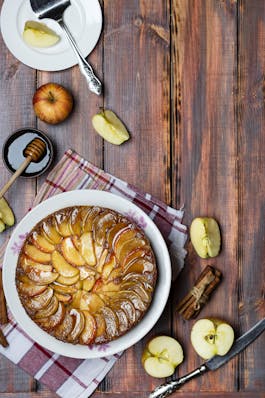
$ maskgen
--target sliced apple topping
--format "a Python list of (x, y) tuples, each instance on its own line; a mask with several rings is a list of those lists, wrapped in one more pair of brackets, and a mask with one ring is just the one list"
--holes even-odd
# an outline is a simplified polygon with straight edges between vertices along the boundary
[(60, 301), (64, 303), (70, 303), (72, 300), (72, 295), (68, 293), (63, 294), (59, 292), (55, 291), (54, 294), (57, 298)]
[(28, 269), (34, 269), (39, 272), (43, 272), (41, 271), (47, 272), (51, 272), (53, 269), (52, 265), (48, 264), (37, 263), (25, 255), (22, 255), (19, 260), (19, 264), (23, 270), (27, 273)]
[(95, 343), (100, 344), (98, 343), (103, 343), (106, 339), (106, 323), (104, 318), (101, 314), (97, 313), (96, 312), (94, 316), (95, 318), (96, 324), (96, 328)]
[(178, 341), (171, 337), (167, 336), (157, 336), (149, 341), (143, 353), (142, 358), (142, 363), (144, 368), (147, 373), (153, 377), (159, 378), (163, 378), (171, 376), (175, 372), (175, 368), (183, 361), (183, 351), (181, 346)]
[(65, 259), (58, 251), (54, 251), (52, 254), (52, 262), (53, 266), (59, 274), (65, 277), (73, 277), (80, 273), (79, 272), (78, 268), (74, 267), (68, 263)]
[(65, 315), (66, 310), (64, 305), (60, 302), (59, 303), (58, 308), (56, 312), (52, 315), (45, 318), (42, 318), (38, 320), (38, 324), (44, 329), (48, 331), (52, 330), (57, 326), (62, 323)]
[(120, 263), (123, 268), (128, 264), (131, 262), (132, 262), (137, 259), (139, 259), (143, 257), (147, 258), (150, 257), (150, 248), (147, 247), (149, 246), (143, 246), (139, 248), (135, 243), (135, 247), (130, 250), (128, 250), (126, 255), (124, 256), (123, 252), (121, 255)]
[(149, 261), (144, 258), (139, 258), (141, 259), (137, 259), (130, 263), (125, 267), (124, 273), (128, 274), (131, 273), (137, 273), (142, 274), (149, 273), (153, 272), (154, 268), (154, 263)]
[(27, 308), (34, 311), (40, 310), (46, 307), (50, 302), (53, 296), (53, 291), (50, 287), (46, 287), (46, 289), (41, 293), (40, 294), (30, 298), (25, 299), (25, 302), (24, 302)]
[(80, 311), (75, 309), (73, 309), (70, 311), (70, 315), (72, 315), (75, 319), (74, 327), (70, 334), (69, 333), (68, 340), (70, 342), (75, 342), (79, 336), (82, 332), (84, 328), (85, 324), (85, 317), (83, 313), (83, 312)]
[(96, 242), (102, 246), (105, 241), (106, 237), (106, 233), (109, 228), (115, 224), (116, 218), (115, 214), (109, 210), (106, 210), (101, 213), (94, 219), (93, 226), (93, 235)]
[(55, 292), (57, 292), (63, 294), (72, 294), (76, 293), (77, 289), (77, 287), (73, 285), (73, 286), (62, 285), (56, 282), (52, 284), (51, 285), (51, 286)]
[(115, 268), (116, 264), (116, 259), (114, 254), (112, 254), (107, 262), (105, 262), (104, 266), (102, 268), (102, 278), (103, 280), (107, 280), (113, 269)]
[(47, 253), (51, 253), (55, 250), (55, 246), (48, 240), (42, 235), (38, 234), (35, 230), (32, 235), (32, 239), (35, 246), (42, 251)]
[(129, 328), (129, 323), (128, 318), (126, 314), (119, 306), (120, 305), (116, 306), (115, 305), (111, 307), (115, 312), (116, 315), (118, 319), (119, 329), (120, 333), (123, 334), (126, 330), (127, 332), (128, 326)]
[(59, 302), (56, 296), (53, 296), (50, 302), (47, 307), (40, 310), (36, 312), (34, 317), (35, 319), (39, 319), (48, 317), (52, 315), (58, 310)]
[(94, 267), (90, 266), (81, 266), (80, 268), (79, 266), (80, 275), (80, 279), (81, 281), (85, 279), (90, 276), (94, 276), (98, 273), (97, 272)]
[(94, 243), (92, 232), (85, 232), (81, 235), (80, 240), (80, 252), (86, 263), (87, 264), (91, 266), (96, 265), (97, 260), (96, 259)]
[(133, 228), (133, 227), (130, 223), (130, 225), (123, 229), (125, 230), (121, 231), (113, 242), (112, 247), (117, 257), (117, 253), (119, 253), (122, 247), (125, 243), (126, 242), (132, 239), (135, 239), (137, 235), (137, 230)]
[(37, 268), (28, 268), (27, 273), (27, 275), (29, 278), (30, 279), (37, 284), (43, 285), (45, 284), (49, 284), (53, 282), (58, 278), (59, 274), (55, 272), (47, 271), (39, 271), (35, 269)]
[(69, 221), (70, 219), (69, 227), (71, 231), (72, 235), (76, 236), (74, 235), (80, 236), (81, 234), (82, 229), (81, 222), (81, 214), (78, 209), (79, 208), (74, 208), (72, 212), (70, 214)]
[(83, 330), (80, 336), (80, 342), (87, 345), (92, 344), (96, 335), (96, 323), (95, 319), (91, 314), (89, 311), (83, 311), (83, 313), (85, 317), (85, 325)]
[(93, 228), (93, 224), (94, 220), (98, 214), (103, 210), (99, 207), (93, 206), (90, 210), (87, 214), (87, 215), (83, 223), (83, 232), (92, 232)]
[(62, 239), (61, 235), (59, 234), (54, 226), (44, 221), (42, 224), (43, 235), (53, 244), (55, 244), (55, 245), (60, 243)]
[(118, 319), (116, 315), (112, 309), (106, 306), (103, 306), (100, 311), (101, 313), (104, 317), (106, 325), (106, 333), (110, 339), (112, 339), (118, 334), (118, 330), (119, 326)]
[(112, 227), (107, 231), (107, 236), (106, 236), (108, 247), (111, 249), (113, 246), (120, 233), (121, 233), (129, 228), (129, 223), (127, 222), (122, 222), (118, 223)]
[(28, 277), (24, 276), (25, 277), (19, 277), (19, 279), (17, 282), (18, 289), (21, 294), (25, 296), (32, 297), (36, 296), (42, 293), (47, 289), (47, 285), (37, 285), (31, 281)]
[(71, 316), (69, 311), (67, 309), (64, 317), (61, 323), (55, 327), (53, 332), (55, 337), (59, 339), (64, 341), (69, 335), (73, 329), (74, 327), (75, 320), (73, 316)]
[(99, 273), (101, 273), (107, 257), (108, 255), (108, 250), (106, 249), (105, 248), (102, 252), (97, 264), (97, 267), (96, 268)]
[(72, 241), (71, 237), (64, 238), (61, 244), (61, 247), (63, 255), (68, 262), (75, 265), (76, 266), (81, 266), (85, 264), (85, 260), (84, 259), (77, 250)]
[(46, 253), (40, 250), (35, 246), (27, 243), (24, 248), (24, 253), (33, 260), (39, 263), (49, 264), (51, 261), (51, 255), (50, 253)]
[(96, 281), (95, 277), (92, 275), (88, 276), (84, 281), (83, 279), (83, 290), (87, 291), (88, 292), (92, 290)]
[(71, 286), (78, 282), (79, 278), (79, 274), (76, 275), (72, 277), (64, 277), (64, 276), (57, 274), (59, 275), (57, 279), (57, 282), (63, 285)]

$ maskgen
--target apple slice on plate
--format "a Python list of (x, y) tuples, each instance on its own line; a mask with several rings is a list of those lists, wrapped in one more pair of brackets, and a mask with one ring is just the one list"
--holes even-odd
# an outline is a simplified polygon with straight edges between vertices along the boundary
[(223, 321), (218, 319), (199, 319), (193, 326), (191, 333), (191, 342), (195, 350), (200, 357), (204, 359), (209, 359), (216, 355), (225, 355), (230, 349), (233, 343), (234, 339), (234, 333), (233, 329), (230, 325)]
[(173, 338), (169, 336), (157, 336), (149, 341), (149, 342), (146, 346), (142, 355), (142, 363), (145, 370), (150, 376), (157, 378), (163, 378), (171, 376), (175, 372), (175, 368), (181, 363), (183, 362), (183, 351), (181, 346), (178, 341)]

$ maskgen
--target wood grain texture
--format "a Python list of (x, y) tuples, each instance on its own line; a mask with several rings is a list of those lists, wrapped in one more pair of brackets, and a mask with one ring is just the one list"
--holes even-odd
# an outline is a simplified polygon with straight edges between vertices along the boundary
[[(238, 204), (237, 167), (237, 135), (235, 113), (235, 91), (237, 80), (237, 6), (235, 1), (197, 1), (178, 0), (173, 2), (173, 21), (172, 44), (173, 56), (176, 60), (173, 71), (173, 85), (172, 90), (174, 101), (172, 108), (175, 112), (173, 130), (173, 161), (172, 165), (174, 193), (174, 203), (178, 206), (185, 204), (185, 222), (189, 225), (194, 217), (207, 215), (216, 218), (220, 224), (223, 238), (221, 255), (212, 260), (200, 260), (189, 243), (185, 269), (175, 286), (175, 302), (185, 295), (192, 286), (202, 270), (207, 264), (216, 266), (224, 274), (224, 279), (211, 300), (200, 313), (200, 318), (209, 316), (224, 317), (237, 329), (237, 264), (236, 260), (237, 246)], [(237, 389), (237, 358), (216, 373), (192, 382), (182, 388), (186, 391), (195, 391), (197, 386), (200, 390), (233, 391)], [(187, 373), (202, 363), (190, 344), (189, 337), (193, 321), (185, 321), (174, 311), (174, 333), (184, 346), (186, 360), (181, 368), (181, 372)], [(227, 296), (236, 298), (228, 301)]]
[[(265, 16), (265, 2), (257, 0), (252, 2), (244, 1), (239, 1), (239, 51), (238, 102), (238, 131), (239, 177), (240, 181), (239, 188), (239, 212), (240, 216), (238, 245), (239, 249), (239, 302), (240, 330), (246, 330), (265, 315), (265, 248), (264, 244), (265, 228), (264, 224), (265, 196), (264, 171), (265, 167), (265, 159), (264, 155), (265, 143), (264, 131), (265, 121)], [(265, 391), (264, 358), (260, 353), (264, 353), (265, 333), (260, 339), (248, 348), (241, 357), (240, 366), (240, 389), (247, 391)]]

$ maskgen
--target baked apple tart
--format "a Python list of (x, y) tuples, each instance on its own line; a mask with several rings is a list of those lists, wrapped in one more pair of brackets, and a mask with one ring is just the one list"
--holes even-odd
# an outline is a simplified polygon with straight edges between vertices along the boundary
[(126, 217), (112, 210), (96, 206), (77, 206), (63, 209), (50, 215), (38, 223), (28, 235), (19, 255), (16, 273), (16, 285), (21, 302), (31, 319), (47, 332), (56, 338), (65, 342), (85, 345), (107, 343), (126, 333), (143, 317), (151, 302), (157, 276), (157, 268), (154, 254), (148, 239), (140, 228)]

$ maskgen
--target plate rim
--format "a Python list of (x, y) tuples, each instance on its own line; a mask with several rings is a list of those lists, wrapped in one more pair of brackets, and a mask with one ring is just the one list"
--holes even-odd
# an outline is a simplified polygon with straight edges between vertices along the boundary
[[(41, 71), (52, 72), (56, 72), (65, 70), (77, 65), (78, 61), (76, 56), (72, 50), (70, 46), (67, 50), (68, 57), (72, 58), (67, 62), (67, 60), (56, 66), (56, 62), (52, 62), (56, 59), (56, 54), (35, 54), (34, 50), (27, 46), (27, 51), (31, 52), (25, 59), (23, 54), (19, 53), (19, 57), (17, 54), (14, 46), (10, 44), (10, 40), (7, 31), (10, 30), (10, 26), (6, 24), (6, 18), (4, 18), (5, 14), (10, 12), (8, 8), (8, 2), (11, 2), (13, 0), (4, 0), (1, 10), (0, 21), (0, 28), (3, 40), (7, 48), (15, 58), (25, 65), (33, 69)], [(85, 51), (81, 48), (84, 58), (85, 58), (93, 51), (97, 44), (99, 40), (102, 30), (103, 23), (103, 19), (102, 10), (100, 5), (99, 0), (91, 0), (94, 1), (94, 6), (98, 8), (100, 18), (99, 23), (99, 27), (98, 31), (97, 38), (90, 49)], [(42, 65), (40, 61), (44, 56), (48, 57), (53, 56), (49, 64)], [(17, 0), (16, 6), (18, 10), (23, 2), (29, 0)], [(87, 0), (77, 0), (82, 3)], [(60, 59), (60, 55), (57, 55), (57, 58)], [(35, 63), (30, 61), (35, 59)], [(21, 42), (23, 43), (22, 37)], [(13, 6), (12, 10), (15, 8)]]
[[(172, 272), (170, 258), (167, 246), (163, 237), (157, 226), (149, 216), (134, 203), (123, 197), (107, 191), (84, 189), (86, 190), (75, 190), (62, 193), (53, 196), (40, 203), (25, 215), (16, 227), (12, 234), (6, 247), (3, 264), (3, 286), (8, 306), (16, 321), (23, 330), (35, 341), (46, 349), (67, 357), (84, 359), (93, 358), (100, 358), (116, 354), (132, 346), (142, 339), (154, 326), (160, 317), (166, 305), (170, 291)], [(125, 206), (136, 211), (143, 217), (150, 229), (148, 233), (145, 232), (152, 244), (156, 239), (159, 243), (159, 250), (163, 255), (163, 262), (162, 266), (166, 271), (161, 277), (161, 264), (157, 258), (158, 274), (158, 280), (151, 304), (142, 320), (123, 336), (107, 344), (107, 348), (100, 351), (100, 345), (94, 347), (99, 348), (90, 350), (87, 346), (77, 345), (63, 342), (50, 335), (41, 329), (27, 314), (19, 299), (15, 284), (15, 273), (18, 255), (12, 252), (12, 246), (18, 237), (24, 230), (29, 221), (34, 225), (27, 228), (30, 230), (42, 219), (55, 211), (70, 206), (81, 205), (86, 200), (90, 201), (86, 205), (97, 205), (108, 207), (103, 203), (108, 203), (114, 200), (115, 205), (109, 207), (124, 214), (124, 211), (115, 208), (121, 208)], [(15, 256), (15, 265), (10, 265), (9, 255)], [(73, 204), (69, 204), (63, 205), (63, 200), (73, 202)], [(161, 257), (157, 249), (153, 248), (156, 256)], [(151, 237), (147, 235), (155, 231), (155, 235)], [(34, 222), (33, 218), (40, 214)], [(48, 206), (54, 206), (53, 210)], [(45, 215), (42, 214), (45, 209)]]

